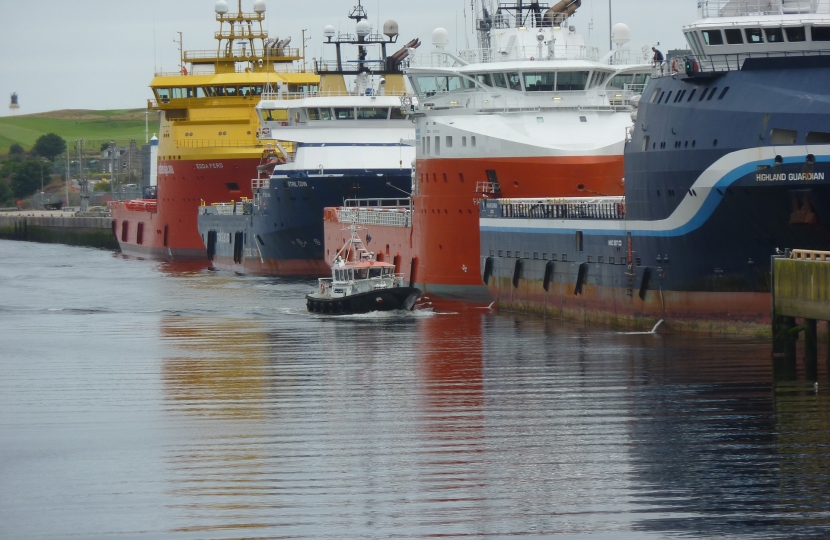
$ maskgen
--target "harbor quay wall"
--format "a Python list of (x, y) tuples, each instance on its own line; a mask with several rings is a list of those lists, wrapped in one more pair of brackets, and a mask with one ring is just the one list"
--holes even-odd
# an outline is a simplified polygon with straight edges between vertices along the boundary
[(112, 230), (112, 221), (109, 217), (41, 216), (0, 215), (0, 239), (62, 244), (115, 250), (119, 249), (117, 240)]

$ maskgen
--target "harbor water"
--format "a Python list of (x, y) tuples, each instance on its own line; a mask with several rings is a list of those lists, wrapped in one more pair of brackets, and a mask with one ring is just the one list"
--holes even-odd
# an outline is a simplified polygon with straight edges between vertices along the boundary
[(316, 282), (246, 277), (207, 270), (204, 266), (136, 260), (103, 250), (0, 240), (0, 539), (468, 538), (560, 535), (564, 538), (827, 538), (830, 534), (830, 404), (826, 364), (820, 361), (818, 388), (799, 371), (774, 375), (769, 341), (740, 338), (627, 333), (481, 309), (435, 309), (429, 304), (414, 312), (333, 318), (306, 313), (304, 296)]

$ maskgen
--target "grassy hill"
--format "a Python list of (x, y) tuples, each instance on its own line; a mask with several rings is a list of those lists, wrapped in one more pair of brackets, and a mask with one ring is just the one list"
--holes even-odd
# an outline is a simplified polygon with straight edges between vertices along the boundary
[[(0, 118), (0, 154), (7, 154), (10, 146), (15, 143), (21, 144), (26, 150), (30, 150), (38, 137), (48, 133), (55, 133), (66, 139), (68, 148), (73, 149), (75, 139), (84, 138), (86, 148), (99, 147), (102, 142), (114, 140), (123, 145), (133, 138), (141, 145), (145, 140), (145, 109), (131, 109), (129, 110), (106, 110), (102, 111), (84, 110), (65, 110), (43, 113)], [(157, 131), (158, 119), (156, 114), (150, 114), (150, 133)]]

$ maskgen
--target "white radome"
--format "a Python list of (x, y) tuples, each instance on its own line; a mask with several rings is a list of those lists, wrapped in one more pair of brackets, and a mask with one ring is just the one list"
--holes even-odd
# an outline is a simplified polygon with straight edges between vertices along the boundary
[(369, 34), (371, 30), (371, 27), (368, 21), (362, 20), (357, 23), (356, 28), (356, 34), (359, 36), (365, 36)]
[(611, 34), (612, 38), (612, 41), (618, 45), (622, 45), (629, 42), (631, 39), (631, 35), (629, 27), (623, 23), (618, 23), (613, 26)]
[(398, 35), (399, 31), (398, 23), (393, 20), (389, 20), (384, 23), (383, 28), (384, 35), (391, 38)]
[(266, 10), (266, 4), (265, 0), (256, 0), (254, 3), (253, 8), (255, 13), (261, 14), (265, 12)]
[(449, 42), (449, 35), (446, 29), (438, 27), (434, 30), (432, 34), (432, 44), (435, 46), (446, 46)]
[(335, 27), (331, 25), (327, 25), (324, 29), (324, 35), (325, 37), (330, 38), (334, 37), (336, 32)]
[(226, 1), (224, 0), (217, 0), (216, 4), (215, 5), (215, 12), (218, 14), (224, 14), (228, 12), (228, 5)]

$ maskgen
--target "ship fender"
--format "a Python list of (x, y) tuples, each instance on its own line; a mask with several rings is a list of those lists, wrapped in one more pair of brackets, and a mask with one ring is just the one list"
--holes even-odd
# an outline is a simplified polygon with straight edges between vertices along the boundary
[(645, 300), (646, 293), (648, 289), (651, 274), (651, 270), (649, 267), (645, 267), (642, 275), (641, 282), (639, 290), (639, 296), (641, 300)]
[(513, 280), (513, 287), (518, 288), (521, 277), (523, 266), (523, 259), (517, 259), (514, 267)]
[(581, 295), (582, 293), (583, 286), (587, 273), (588, 267), (588, 263), (583, 263), (579, 265), (577, 280), (575, 288), (574, 295)]
[(550, 292), (549, 291), (550, 284), (553, 276), (554, 268), (554, 261), (548, 261), (546, 265), (545, 270), (543, 281), (543, 287), (546, 292)]
[(493, 272), (493, 268), (494, 262), (493, 257), (487, 257), (484, 264), (483, 283), (488, 286), (491, 275)]

